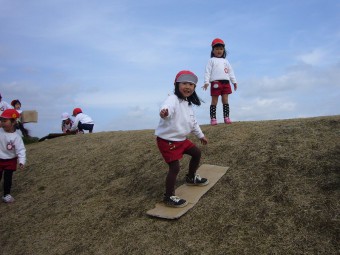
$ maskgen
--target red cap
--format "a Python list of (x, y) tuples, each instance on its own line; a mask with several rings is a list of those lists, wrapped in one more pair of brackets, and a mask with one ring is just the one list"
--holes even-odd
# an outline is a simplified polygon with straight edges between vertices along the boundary
[(74, 108), (73, 112), (73, 116), (75, 116), (80, 113), (82, 113), (82, 112), (81, 108)]
[(213, 40), (211, 46), (214, 47), (214, 46), (219, 44), (220, 45), (221, 45), (225, 46), (225, 44), (223, 40), (219, 38), (217, 38)]
[(16, 119), (20, 117), (20, 114), (14, 109), (5, 109), (7, 110), (3, 111), (0, 117), (2, 118), (9, 119)]
[(188, 82), (192, 83), (196, 85), (198, 81), (198, 79), (196, 75), (192, 72), (187, 70), (182, 70), (177, 74), (175, 79), (175, 83), (178, 82)]

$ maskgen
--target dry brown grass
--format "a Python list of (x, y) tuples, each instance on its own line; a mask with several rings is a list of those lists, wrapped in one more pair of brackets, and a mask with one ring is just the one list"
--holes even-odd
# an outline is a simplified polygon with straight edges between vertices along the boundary
[[(106, 132), (57, 138), (39, 143), (27, 145), (28, 163), (27, 170), (15, 172), (12, 193), (16, 200), (14, 204), (0, 204), (0, 254), (6, 255), (87, 254), (339, 254), (339, 235), (340, 147), (340, 115), (303, 119), (247, 122), (236, 122), (231, 125), (201, 126), (210, 142), (206, 147), (202, 147), (202, 163), (229, 166), (227, 174), (199, 201), (197, 205), (179, 220), (170, 221), (147, 217), (145, 213), (162, 197), (167, 167), (158, 152), (152, 130)], [(183, 167), (178, 180), (178, 185), (182, 184), (189, 158), (185, 157), (181, 162)]]

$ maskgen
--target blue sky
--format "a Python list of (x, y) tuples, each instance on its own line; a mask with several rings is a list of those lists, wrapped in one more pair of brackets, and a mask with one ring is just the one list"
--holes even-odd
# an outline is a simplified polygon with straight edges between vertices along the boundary
[[(26, 124), (34, 136), (41, 137), (50, 133), (60, 132), (61, 115), (64, 111), (71, 113), (73, 108), (80, 107), (95, 120), (95, 132), (122, 130), (154, 129), (159, 122), (158, 107), (173, 90), (173, 80), (178, 71), (185, 69), (195, 72), (200, 79), (196, 92), (206, 102), (195, 110), (199, 124), (209, 124), (209, 107), (211, 98), (209, 92), (202, 90), (204, 70), (210, 56), (210, 42), (217, 37), (221, 38), (227, 43), (228, 59), (232, 64), (238, 83), (238, 90), (230, 95), (231, 120), (236, 121), (246, 121), (308, 117), (340, 114), (340, 1), (336, 0), (262, 0), (255, 1), (157, 0), (134, 1), (130, 0), (0, 0), (0, 92), (6, 102), (19, 98), (23, 110), (37, 110), (39, 117), (38, 123)], [(217, 110), (217, 117), (222, 121), (222, 109), (220, 101)]]

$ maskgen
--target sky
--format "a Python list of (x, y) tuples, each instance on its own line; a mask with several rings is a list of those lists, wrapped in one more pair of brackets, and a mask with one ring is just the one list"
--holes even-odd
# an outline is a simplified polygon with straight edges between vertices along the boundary
[[(191, 70), (199, 77), (196, 92), (204, 102), (201, 106), (194, 108), (199, 125), (209, 124), (210, 92), (202, 90), (205, 67), (210, 57), (211, 43), (214, 38), (221, 38), (226, 42), (227, 58), (233, 67), (239, 88), (229, 96), (231, 121), (249, 121), (298, 118), (335, 115), (340, 114), (340, 1), (336, 0), (241, 0), (220, 1), (212, 0), (139, 0), (0, 0), (0, 92), (4, 101), (9, 103), (14, 99), (20, 99), (23, 110), (37, 110), (39, 122), (26, 124), (32, 136), (41, 137), (51, 133), (61, 132), (61, 114), (65, 112), (72, 113), (73, 108), (80, 107), (84, 113), (92, 117), (95, 123), (94, 132), (125, 130), (155, 129), (159, 121), (159, 107), (169, 94), (173, 93), (174, 78), (180, 70)], [(222, 105), (220, 101), (217, 106), (217, 120), (222, 122)]]

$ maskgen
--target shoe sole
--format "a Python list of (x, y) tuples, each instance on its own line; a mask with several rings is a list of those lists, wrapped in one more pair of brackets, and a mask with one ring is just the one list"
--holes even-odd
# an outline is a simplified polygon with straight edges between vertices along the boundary
[(15, 200), (13, 200), (7, 201), (3, 200), (4, 203), (14, 203)]
[(180, 208), (184, 207), (188, 205), (188, 204), (187, 200), (186, 202), (180, 205), (177, 205), (169, 204), (166, 202), (163, 203), (168, 207), (176, 208)]
[(187, 186), (205, 186), (209, 184), (209, 183), (208, 179), (205, 183), (186, 183)]

